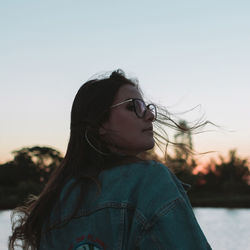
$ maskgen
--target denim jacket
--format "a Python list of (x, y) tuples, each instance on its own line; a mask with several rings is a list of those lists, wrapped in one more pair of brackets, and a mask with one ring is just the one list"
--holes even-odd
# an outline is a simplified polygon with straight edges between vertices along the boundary
[(68, 198), (63, 200), (65, 193), (75, 180), (71, 179), (64, 187), (57, 205), (52, 211), (49, 224), (49, 229), (43, 229), (41, 234), (40, 247), (41, 250), (55, 249), (66, 250), (129, 250), (137, 249), (150, 250), (203, 250), (211, 249), (195, 217), (184, 187), (189, 185), (180, 182), (177, 178), (166, 166), (154, 161), (148, 161), (119, 166), (101, 172), (98, 177), (101, 184), (101, 190), (98, 196), (98, 189), (96, 185), (92, 185), (75, 216), (68, 223), (67, 220), (73, 212), (74, 205), (80, 192), (79, 184), (72, 189)]

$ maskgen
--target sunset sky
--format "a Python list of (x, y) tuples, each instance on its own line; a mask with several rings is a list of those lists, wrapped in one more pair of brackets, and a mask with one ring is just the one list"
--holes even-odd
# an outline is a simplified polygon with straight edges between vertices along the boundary
[(229, 150), (236, 148), (240, 157), (250, 157), (250, 0), (212, 0), (208, 1), (194, 0), (187, 1), (131, 0), (121, 1), (117, 0), (31, 1), (25, 0), (19, 1), (13, 0), (1, 2), (0, 16), (0, 164), (11, 159), (11, 151), (26, 146), (40, 145), (53, 147), (65, 153), (69, 135), (70, 112), (73, 99), (80, 86), (94, 74), (121, 68), (130, 76), (137, 77), (144, 93), (153, 101), (166, 106), (172, 112), (181, 112), (201, 105), (192, 112), (184, 115), (183, 119), (192, 120), (204, 113), (207, 119), (219, 125), (220, 129), (211, 126), (206, 129), (215, 131), (205, 133), (193, 138), (195, 149), (200, 152), (211, 150), (218, 151), (208, 156), (216, 158), (218, 154), (226, 155)]

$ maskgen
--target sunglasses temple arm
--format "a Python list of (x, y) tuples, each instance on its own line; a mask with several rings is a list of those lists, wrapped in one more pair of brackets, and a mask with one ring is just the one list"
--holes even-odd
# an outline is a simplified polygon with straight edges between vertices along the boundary
[(111, 106), (111, 108), (115, 107), (128, 102), (132, 101), (134, 99), (129, 99), (124, 101)]

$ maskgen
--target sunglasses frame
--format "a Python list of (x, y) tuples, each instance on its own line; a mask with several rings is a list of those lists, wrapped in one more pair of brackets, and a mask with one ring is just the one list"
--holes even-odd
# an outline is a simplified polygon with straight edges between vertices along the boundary
[(157, 115), (157, 111), (156, 106), (152, 103), (151, 103), (147, 105), (145, 103), (142, 99), (136, 98), (131, 98), (129, 99), (128, 99), (122, 102), (112, 105), (111, 108), (113, 108), (121, 105), (125, 103), (130, 102), (132, 101), (134, 106), (135, 107), (135, 101), (137, 101), (137, 100), (142, 102), (144, 105), (146, 109), (145, 110), (142, 116), (141, 116), (137, 113), (136, 108), (134, 108), (136, 114), (138, 118), (143, 118), (145, 115), (147, 110), (149, 110), (151, 113), (150, 106), (153, 106), (155, 111), (154, 118), (153, 122), (154, 120), (155, 122)]

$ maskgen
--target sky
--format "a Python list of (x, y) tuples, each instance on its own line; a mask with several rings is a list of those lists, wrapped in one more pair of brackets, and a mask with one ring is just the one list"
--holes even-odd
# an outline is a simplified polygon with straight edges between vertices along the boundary
[(172, 1), (148, 0), (129, 0), (123, 1), (115, 0), (33, 1), (21, 0), (1, 1), (0, 17), (0, 163), (12, 159), (11, 151), (35, 145), (49, 146), (65, 153), (69, 137), (70, 113), (72, 102), (79, 87), (93, 75), (121, 68), (131, 77), (137, 77), (146, 97), (155, 102), (165, 106), (172, 112), (178, 113), (200, 105), (192, 112), (184, 115), (183, 119), (192, 120), (205, 113), (205, 118), (220, 126), (220, 128), (208, 127), (209, 132), (193, 137), (194, 147), (198, 152), (217, 151), (208, 157), (226, 156), (229, 150), (236, 149), (240, 157), (250, 157), (250, 14), (250, 2), (246, 0), (212, 0), (208, 1), (198, 0), (178, 0)]

